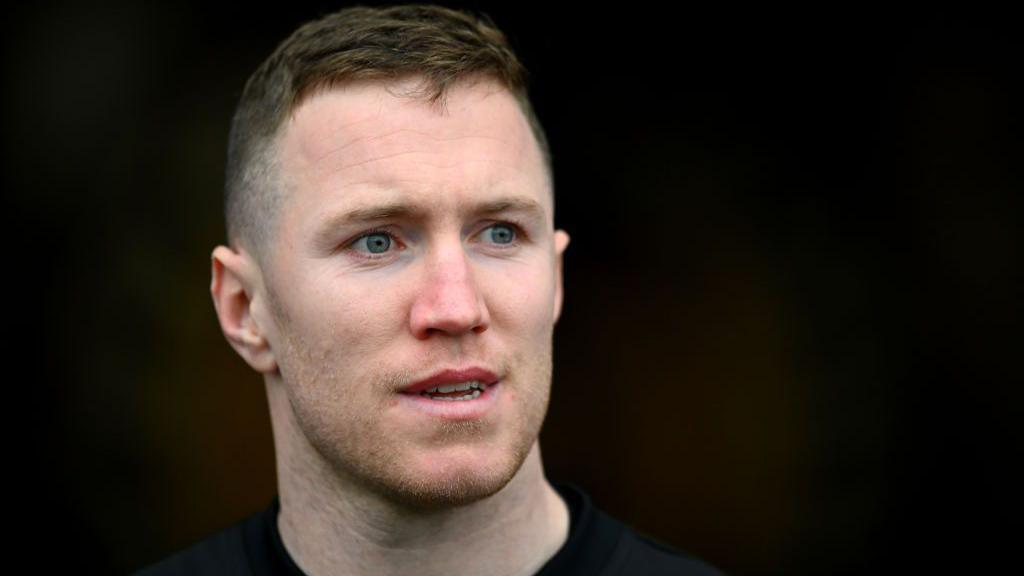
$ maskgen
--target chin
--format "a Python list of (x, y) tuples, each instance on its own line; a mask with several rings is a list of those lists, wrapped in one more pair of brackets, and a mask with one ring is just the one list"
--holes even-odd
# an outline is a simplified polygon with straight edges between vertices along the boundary
[(466, 506), (488, 498), (503, 490), (520, 470), (529, 451), (529, 443), (524, 449), (519, 446), (452, 446), (391, 460), (374, 471), (364, 469), (360, 474), (370, 490), (377, 493), (379, 497), (399, 507), (419, 512), (438, 511)]
[(486, 478), (464, 475), (466, 476), (453, 476), (438, 480), (426, 482), (421, 481), (392, 489), (386, 496), (391, 501), (405, 508), (422, 511), (445, 510), (469, 505), (491, 497), (507, 485), (511, 478), (503, 479)]
[(386, 498), (402, 506), (423, 511), (455, 508), (468, 505), (490, 497), (499, 492), (513, 479), (521, 467), (525, 457), (511, 451), (505, 453), (507, 457), (492, 461), (488, 456), (493, 457), (494, 453), (484, 454), (460, 450), (453, 454), (435, 455), (420, 460), (419, 466), (414, 467), (418, 472), (407, 476), (401, 481), (384, 486)]

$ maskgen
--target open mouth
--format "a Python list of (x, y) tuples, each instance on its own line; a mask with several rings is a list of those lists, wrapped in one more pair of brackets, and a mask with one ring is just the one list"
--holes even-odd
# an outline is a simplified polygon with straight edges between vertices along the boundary
[(440, 401), (461, 402), (473, 400), (481, 396), (487, 389), (487, 384), (479, 381), (470, 381), (461, 383), (446, 385), (430, 388), (419, 393), (419, 395), (433, 400)]
[(442, 370), (424, 379), (408, 385), (397, 395), (397, 403), (409, 410), (410, 418), (419, 418), (424, 416), (452, 421), (481, 420), (498, 418), (499, 402), (503, 387), (498, 376), (494, 371), (482, 367), (470, 366)]
[(398, 404), (413, 412), (433, 418), (438, 418), (453, 421), (480, 420), (497, 410), (502, 387), (498, 381), (488, 384), (478, 381), (467, 381), (429, 388), (416, 392), (406, 392), (397, 395)]

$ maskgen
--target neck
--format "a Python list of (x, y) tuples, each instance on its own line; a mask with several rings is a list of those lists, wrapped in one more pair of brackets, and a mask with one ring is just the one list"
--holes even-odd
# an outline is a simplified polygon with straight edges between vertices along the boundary
[(535, 442), (522, 466), (506, 486), (494, 495), (469, 505), (443, 510), (413, 511), (377, 497), (350, 490), (351, 484), (339, 482), (312, 447), (305, 451), (292, 435), (275, 429), (281, 511), (277, 522), (284, 545), (297, 565), (309, 576), (340, 574), (383, 576), (414, 573), (425, 576), (457, 574), (499, 576), (528, 576), (537, 572), (561, 547), (568, 537), (569, 517), (568, 508), (543, 475), (539, 444)]

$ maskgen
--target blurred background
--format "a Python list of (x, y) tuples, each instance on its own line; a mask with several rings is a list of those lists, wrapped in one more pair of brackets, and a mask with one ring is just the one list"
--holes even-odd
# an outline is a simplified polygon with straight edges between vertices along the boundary
[[(556, 173), (557, 223), (574, 237), (566, 257), (566, 304), (556, 335), (554, 388), (541, 442), (549, 478), (579, 484), (604, 509), (652, 536), (702, 557), (732, 574), (864, 574), (1003, 566), (1022, 532), (1021, 423), (1021, 34), (1015, 20), (995, 13), (820, 9), (666, 8), (634, 1), (596, 9), (479, 2), (447, 4), (486, 12), (504, 29), (532, 73), (534, 101), (551, 141)], [(6, 450), (14, 554), (39, 558), (54, 571), (129, 573), (265, 507), (276, 490), (270, 427), (262, 381), (223, 341), (209, 296), (209, 253), (222, 239), (222, 177), (229, 119), (247, 76), (298, 24), (342, 6), (324, 1), (214, 7), (196, 2), (48, 2), (26, 4), (10, 14), (4, 44), (5, 191), (12, 213), (8, 244), (9, 369)]]

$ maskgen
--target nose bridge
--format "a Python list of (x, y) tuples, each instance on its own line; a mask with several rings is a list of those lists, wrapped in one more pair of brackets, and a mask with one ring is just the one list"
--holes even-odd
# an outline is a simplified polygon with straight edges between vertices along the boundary
[(422, 338), (435, 331), (456, 334), (472, 331), (480, 332), (485, 329), (489, 320), (482, 293), (479, 289), (472, 264), (459, 238), (437, 242), (428, 252), (424, 260), (422, 284), (413, 305), (411, 322), (413, 331)]
[(443, 285), (448, 283), (457, 284), (463, 284), (472, 279), (468, 259), (460, 241), (446, 240), (442, 242), (438, 242), (428, 258), (428, 275), (433, 283)]

